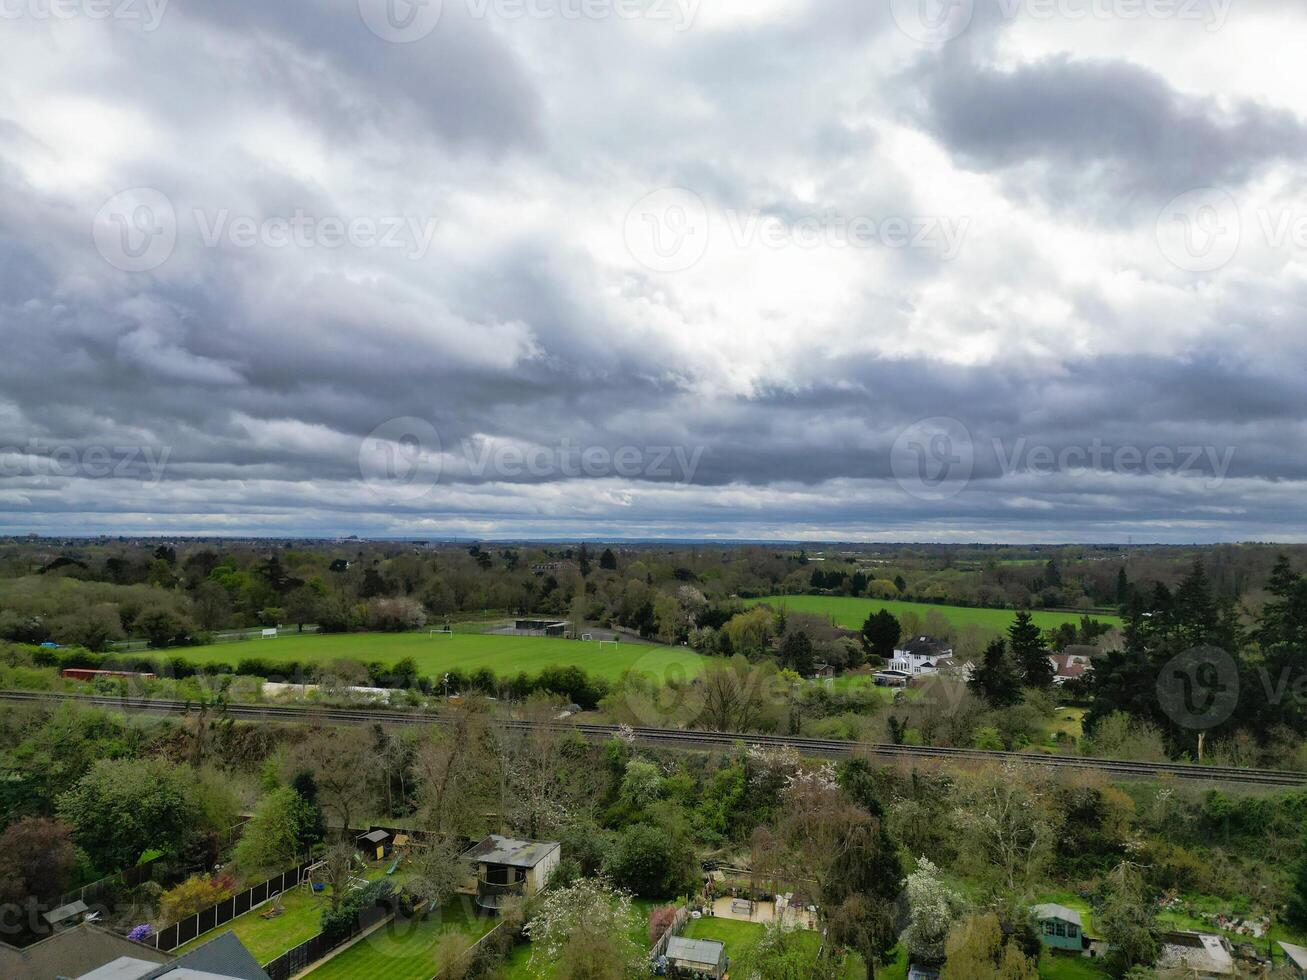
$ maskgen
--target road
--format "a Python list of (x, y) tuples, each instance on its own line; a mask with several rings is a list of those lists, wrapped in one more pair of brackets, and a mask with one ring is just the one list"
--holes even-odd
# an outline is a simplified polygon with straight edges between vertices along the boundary
[[(1072, 756), (965, 749), (924, 747), (754, 734), (724, 733), (639, 727), (627, 729), (607, 725), (559, 723), (559, 730), (575, 730), (592, 741), (605, 741), (625, 732), (641, 743), (665, 747), (698, 750), (728, 749), (738, 744), (793, 748), (804, 757), (843, 758), (858, 752), (887, 761), (908, 760), (932, 760), (967, 765), (1013, 762), (1053, 769), (1095, 771), (1117, 777), (1157, 779), (1163, 777), (1214, 784), (1238, 784), (1266, 787), (1307, 787), (1307, 773), (1170, 763), (1137, 762)], [(381, 709), (227, 704), (224, 714), (237, 720), (292, 723), (414, 725), (442, 724), (445, 719), (440, 714)], [(160, 715), (182, 715), (195, 711), (195, 705), (187, 701), (110, 696), (72, 695), (46, 692), (0, 691), (0, 702), (46, 704), (68, 701), (121, 712)], [(500, 723), (507, 729), (530, 730), (531, 724), (506, 719)]]

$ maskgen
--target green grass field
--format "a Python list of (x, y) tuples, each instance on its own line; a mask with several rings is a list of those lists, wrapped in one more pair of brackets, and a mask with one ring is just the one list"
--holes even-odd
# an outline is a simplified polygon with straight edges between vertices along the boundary
[[(865, 598), (828, 596), (790, 595), (746, 600), (749, 605), (768, 603), (775, 607), (784, 606), (788, 611), (814, 613), (833, 617), (840, 626), (856, 629), (861, 627), (868, 616), (884, 608), (896, 616), (911, 612), (924, 619), (928, 612), (934, 611), (943, 616), (956, 628), (972, 624), (997, 631), (1006, 630), (1013, 620), (1016, 611)], [(1033, 620), (1041, 629), (1051, 629), (1064, 623), (1079, 624), (1080, 614), (1062, 612), (1032, 611)], [(1119, 626), (1119, 617), (1091, 614), (1091, 618)]]
[(453, 668), (469, 672), (485, 667), (506, 678), (522, 672), (534, 674), (549, 666), (578, 666), (589, 674), (614, 680), (630, 668), (658, 677), (692, 676), (700, 671), (704, 658), (688, 648), (629, 643), (600, 646), (599, 642), (475, 633), (432, 636), (425, 631), (410, 633), (367, 633), (284, 635), (275, 639), (215, 644), (168, 651), (195, 663), (225, 663), (235, 666), (241, 659), (254, 658), (275, 662), (325, 663), (339, 658), (390, 664), (412, 657), (423, 675), (435, 678)]
[(1041, 958), (1038, 967), (1040, 977), (1046, 980), (1103, 980), (1109, 976), (1108, 972), (1095, 960), (1083, 957), (1055, 955), (1046, 952)]
[[(286, 891), (274, 901), (267, 902), (182, 946), (175, 952), (184, 953), (226, 932), (234, 932), (259, 963), (265, 964), (321, 932), (321, 912), (329, 903), (326, 893), (312, 893), (305, 887), (297, 886)], [(363, 876), (371, 881), (382, 876), (387, 862), (372, 865)], [(285, 910), (275, 918), (265, 919), (260, 915), (278, 904)]]
[(437, 970), (435, 952), (440, 938), (449, 931), (460, 930), (474, 940), (488, 932), (498, 921), (492, 917), (475, 917), (466, 902), (454, 901), (423, 920), (393, 920), (305, 975), (313, 980), (431, 980)]

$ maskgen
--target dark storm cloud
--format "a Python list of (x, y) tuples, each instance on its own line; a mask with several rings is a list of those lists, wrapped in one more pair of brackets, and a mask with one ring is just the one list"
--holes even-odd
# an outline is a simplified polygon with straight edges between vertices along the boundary
[[(1180, 94), (1163, 72), (1067, 57), (994, 68), (963, 44), (920, 60), (913, 48), (885, 69), (863, 49), (902, 42), (884, 13), (862, 3), (651, 41), (627, 25), (502, 24), (449, 2), (438, 29), (417, 45), (386, 45), (364, 28), (354, 2), (238, 3), (173, 9), (157, 35), (109, 30), (29, 94), (53, 124), (0, 100), (0, 450), (25, 462), (0, 474), (0, 525), (7, 529), (402, 534), (805, 537), (1124, 538), (1186, 539), (1298, 533), (1307, 471), (1301, 279), (1240, 267), (1216, 289), (1166, 283), (1135, 253), (1098, 276), (1059, 256), (1060, 228), (1019, 235), (1022, 179), (1055, 201), (1153, 199), (1195, 183), (1239, 183), (1304, 146), (1302, 126), (1287, 108)], [(642, 193), (670, 183), (694, 188), (713, 207), (802, 219), (976, 209), (983, 237), (952, 266), (925, 252), (820, 255), (754, 250), (671, 277), (633, 263), (620, 238), (622, 217)], [(247, 248), (198, 242), (192, 210), (247, 215), (405, 213), (440, 220), (423, 261), (365, 250)], [(175, 253), (156, 270), (124, 273), (95, 253), (90, 219), (111, 193), (140, 185), (166, 192), (182, 224)], [(438, 432), (446, 463), (430, 493), (413, 499), (380, 497), (360, 480), (359, 447), (374, 428), (399, 417), (421, 418)], [(967, 430), (975, 468), (966, 490), (944, 501), (916, 498), (896, 482), (894, 445), (916, 422), (953, 417)], [(493, 449), (681, 451), (695, 466), (590, 477), (472, 465)], [(1096, 444), (1140, 448), (1211, 447), (1193, 473), (1072, 464), (1048, 472), (1027, 464), (1033, 446), (1057, 455)], [(1000, 176), (1017, 208), (1005, 213), (988, 200), (950, 201), (952, 166)], [(56, 24), (22, 25), (27, 73), (61, 54)], [(85, 460), (91, 447), (135, 455), (122, 472), (104, 476)], [(90, 138), (98, 107), (123, 110), (107, 131)], [(92, 106), (64, 122), (70, 98)], [(922, 114), (903, 113), (915, 84)], [(978, 16), (976, 34), (1002, 28)]]
[(1012, 184), (1014, 193), (1041, 191), (1055, 204), (1113, 197), (1123, 206), (1137, 198), (1151, 207), (1189, 189), (1210, 185), (1237, 187), (1271, 163), (1296, 158), (1307, 145), (1307, 128), (1293, 112), (1245, 99), (1215, 101), (1181, 93), (1154, 71), (1123, 61), (1077, 60), (1063, 54), (1003, 70), (954, 52), (923, 59), (910, 77), (921, 87), (919, 104), (927, 127), (968, 167), (984, 171), (1003, 171), (1032, 165), (1038, 172), (1022, 171)]

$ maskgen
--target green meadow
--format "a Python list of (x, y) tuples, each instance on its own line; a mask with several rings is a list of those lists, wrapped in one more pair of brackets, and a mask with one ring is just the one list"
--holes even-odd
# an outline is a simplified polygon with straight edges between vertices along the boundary
[[(879, 599), (832, 596), (790, 595), (745, 600), (750, 605), (764, 603), (796, 612), (814, 613), (831, 617), (842, 627), (859, 629), (869, 615), (884, 609), (899, 617), (910, 612), (924, 619), (928, 612), (933, 611), (945, 617), (955, 627), (974, 625), (997, 631), (1004, 630), (1013, 622), (1015, 610), (971, 607)], [(1065, 623), (1078, 624), (1082, 614), (1032, 610), (1033, 621), (1042, 629), (1054, 628)], [(1091, 618), (1119, 626), (1119, 616), (1090, 613)]]
[(410, 657), (417, 663), (420, 674), (434, 678), (454, 668), (468, 673), (485, 667), (504, 678), (524, 672), (531, 676), (550, 666), (577, 666), (593, 676), (615, 680), (631, 668), (659, 678), (696, 675), (701, 670), (704, 658), (688, 648), (623, 642), (616, 645), (556, 638), (509, 636), (486, 633), (458, 633), (432, 636), (423, 631), (408, 633), (286, 634), (273, 639), (222, 643), (167, 651), (194, 663), (222, 663), (236, 666), (241, 660), (255, 658), (275, 663), (323, 664), (338, 659), (393, 664)]

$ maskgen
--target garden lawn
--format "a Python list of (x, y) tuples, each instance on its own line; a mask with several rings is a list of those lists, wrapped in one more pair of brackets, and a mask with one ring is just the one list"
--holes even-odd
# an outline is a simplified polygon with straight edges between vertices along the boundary
[[(879, 599), (831, 596), (789, 595), (745, 600), (748, 605), (767, 603), (777, 608), (784, 606), (788, 611), (814, 613), (832, 617), (840, 626), (859, 630), (869, 615), (884, 609), (897, 616), (912, 612), (923, 618), (932, 610), (947, 618), (955, 628), (972, 624), (997, 631), (1005, 631), (1016, 615), (1016, 610), (981, 608)], [(1033, 621), (1042, 629), (1050, 629), (1066, 623), (1078, 625), (1082, 614), (1031, 610)], [(1120, 625), (1119, 616), (1089, 613), (1090, 618), (1114, 625)]]
[(403, 633), (284, 634), (274, 639), (171, 649), (165, 653), (197, 664), (222, 663), (237, 666), (242, 659), (257, 659), (279, 664), (321, 664), (338, 659), (393, 664), (410, 657), (418, 664), (419, 673), (437, 680), (443, 672), (456, 669), (469, 673), (486, 667), (501, 677), (512, 677), (521, 672), (533, 675), (550, 666), (577, 666), (593, 676), (615, 680), (631, 668), (659, 678), (683, 678), (699, 674), (705, 658), (687, 648), (633, 643), (605, 644), (556, 638), (470, 633), (430, 636), (427, 631)]
[(1103, 980), (1109, 976), (1106, 970), (1095, 960), (1083, 957), (1065, 956), (1056, 956), (1046, 952), (1041, 958), (1038, 967), (1040, 977), (1046, 980)]
[[(215, 929), (205, 933), (175, 951), (179, 954), (187, 952), (226, 932), (234, 932), (261, 966), (321, 932), (321, 912), (329, 904), (325, 893), (310, 894), (304, 887), (294, 887), (275, 900), (267, 902)], [(272, 919), (262, 919), (260, 914), (274, 907), (279, 902), (286, 911)]]
[[(226, 932), (234, 932), (259, 963), (265, 964), (321, 932), (321, 911), (329, 905), (327, 892), (313, 893), (301, 885), (291, 888), (276, 899), (267, 902), (198, 937), (174, 951), (180, 955)], [(386, 861), (371, 866), (362, 876), (369, 880), (381, 878), (390, 862)], [(263, 919), (260, 914), (279, 904), (284, 908), (283, 914), (271, 919)], [(402, 874), (391, 879), (397, 882)]]
[(453, 930), (462, 931), (474, 940), (488, 932), (499, 921), (492, 917), (478, 917), (471, 913), (468, 901), (455, 901), (422, 920), (391, 920), (306, 975), (313, 980), (430, 980), (436, 973), (435, 950), (441, 936)]
[[(742, 950), (759, 939), (764, 934), (765, 926), (761, 923), (712, 916), (688, 920), (679, 934), (692, 939), (715, 940), (724, 943), (727, 957), (737, 958)], [(810, 943), (812, 955), (815, 959), (821, 944), (820, 936), (816, 931), (804, 930), (802, 934)]]

